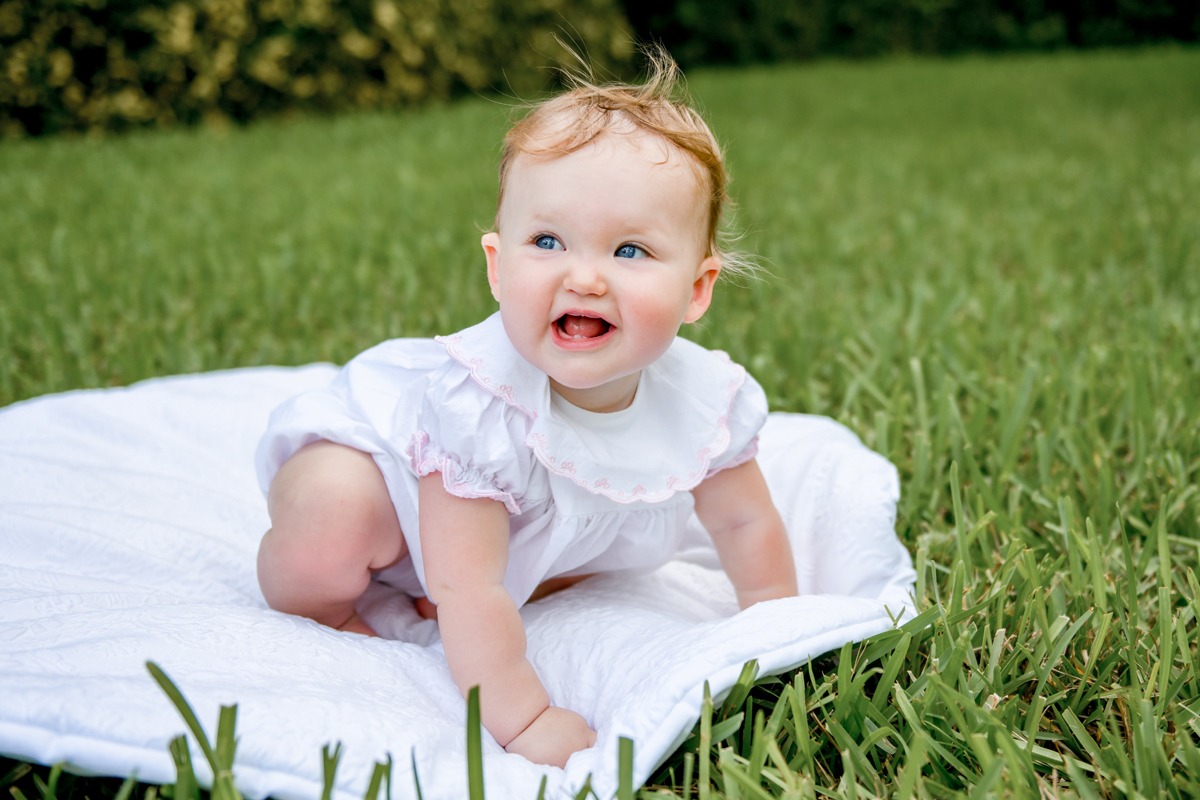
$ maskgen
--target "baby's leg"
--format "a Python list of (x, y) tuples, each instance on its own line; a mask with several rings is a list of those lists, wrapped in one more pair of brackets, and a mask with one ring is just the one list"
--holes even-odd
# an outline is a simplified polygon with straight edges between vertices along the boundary
[(283, 464), (273, 480), (268, 493), (268, 506), (272, 525), (261, 541), (258, 558), (258, 578), (263, 594), (271, 608), (311, 618), (328, 626), (365, 633), (374, 633), (355, 613), (355, 603), (369, 585), (372, 572), (392, 565), (405, 556), (407, 550), (385, 481), (370, 454), (322, 440), (304, 447)]
[[(577, 576), (563, 576), (547, 579), (538, 585), (526, 602), (531, 603), (572, 586), (591, 576), (589, 575), (579, 575)], [(437, 619), (437, 607), (427, 597), (419, 597), (414, 600), (415, 607), (419, 615), (426, 619)]]

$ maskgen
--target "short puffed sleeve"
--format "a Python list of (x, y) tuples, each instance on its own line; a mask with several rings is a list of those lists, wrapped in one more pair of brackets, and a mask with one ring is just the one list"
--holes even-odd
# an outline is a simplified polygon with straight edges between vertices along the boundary
[(454, 362), (432, 374), (418, 411), (406, 454), (413, 472), (419, 477), (435, 473), (441, 474), (444, 487), (450, 494), (468, 499), (485, 498), (503, 502), (510, 514), (519, 514), (529, 489), (534, 460), (525, 442), (530, 422), (527, 415), (479, 385), (467, 370)]
[(394, 446), (403, 446), (408, 427), (394, 428), (393, 420), (403, 420), (410, 390), (419, 391), (425, 384), (427, 375), (445, 362), (444, 350), (431, 340), (415, 339), (393, 339), (379, 344), (361, 353), (340, 369), (329, 385), (294, 396), (273, 411), (256, 453), (256, 467), (261, 488), (266, 492), (277, 471), (285, 461), (306, 445), (322, 440), (344, 445), (372, 455), (377, 459), (392, 460)]
[(729, 442), (724, 451), (712, 459), (708, 473), (709, 477), (722, 470), (738, 466), (751, 460), (757, 455), (759, 433), (768, 418), (768, 406), (765, 392), (757, 381), (743, 370), (743, 379), (731, 397), (726, 416), (721, 422), (728, 430)]

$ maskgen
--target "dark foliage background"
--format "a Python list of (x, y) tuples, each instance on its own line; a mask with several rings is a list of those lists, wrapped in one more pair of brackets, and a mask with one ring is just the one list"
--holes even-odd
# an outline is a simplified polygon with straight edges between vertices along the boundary
[(192, 124), (205, 119), (241, 121), (291, 110), (316, 112), (410, 106), (482, 90), (522, 94), (542, 90), (554, 77), (549, 67), (567, 57), (557, 38), (566, 38), (604, 69), (618, 70), (630, 62), (633, 39), (616, 0), (0, 0), (0, 135), (17, 136), (88, 130), (121, 130), (152, 125)]
[(1200, 3), (1195, 0), (0, 0), (0, 137), (192, 124), (205, 120), (240, 121), (291, 111), (316, 112), (413, 106), (475, 92), (501, 92), (527, 97), (553, 84), (555, 64), (568, 58), (558, 40), (565, 38), (604, 74), (627, 74), (633, 65), (633, 40), (664, 43), (684, 67), (907, 53), (932, 55), (1197, 41), (1200, 36)]
[(812, 58), (823, 55), (861, 57), (898, 53), (944, 55), (983, 51), (1040, 50), (1074, 47), (1122, 46), (1170, 41), (1195, 42), (1200, 36), (1200, 4), (1194, 0), (623, 0), (624, 10), (639, 39), (663, 42), (685, 67), (701, 64), (738, 64)]

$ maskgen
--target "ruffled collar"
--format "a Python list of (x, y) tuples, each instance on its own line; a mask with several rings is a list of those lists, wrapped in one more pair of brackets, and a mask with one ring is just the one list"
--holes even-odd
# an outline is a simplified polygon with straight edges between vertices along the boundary
[(623, 411), (601, 414), (580, 409), (552, 394), (547, 376), (527, 361), (511, 346), (498, 312), (482, 322), (453, 335), (436, 337), (452, 359), (466, 369), (480, 387), (529, 417), (532, 423), (525, 442), (549, 472), (567, 478), (587, 491), (621, 503), (660, 502), (678, 492), (691, 490), (707, 476), (711, 463), (730, 447), (730, 416), (735, 398), (746, 379), (745, 370), (719, 351), (710, 351), (679, 337), (661, 358), (642, 372), (633, 405)]

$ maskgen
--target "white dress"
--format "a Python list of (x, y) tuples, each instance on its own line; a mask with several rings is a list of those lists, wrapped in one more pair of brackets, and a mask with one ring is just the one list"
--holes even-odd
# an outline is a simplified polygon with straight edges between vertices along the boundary
[(642, 372), (634, 403), (622, 412), (599, 414), (576, 408), (552, 393), (546, 376), (522, 358), (507, 339), (498, 314), (446, 338), (389, 340), (364, 352), (345, 365), (328, 388), (298, 395), (274, 411), (257, 453), (257, 471), (264, 492), (281, 464), (304, 445), (324, 438), (371, 454), (385, 478), (410, 555), (375, 577), (412, 595), (426, 595), (419, 534), (418, 477), (440, 471), (447, 491), (464, 498), (490, 498), (505, 504), (510, 516), (510, 550), (504, 585), (517, 604), (523, 604), (540, 582), (550, 577), (617, 571), (650, 571), (667, 562), (676, 553), (694, 508), (691, 490), (712, 473), (749, 461), (757, 452), (757, 435), (768, 415), (763, 389), (726, 355), (678, 338), (660, 359)]

